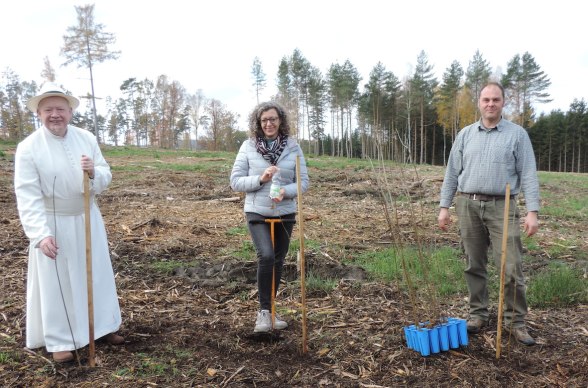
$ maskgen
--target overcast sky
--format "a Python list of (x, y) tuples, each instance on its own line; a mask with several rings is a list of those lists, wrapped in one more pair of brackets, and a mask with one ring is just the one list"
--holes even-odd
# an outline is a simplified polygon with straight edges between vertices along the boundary
[(120, 59), (97, 64), (94, 69), (96, 97), (120, 97), (119, 86), (128, 78), (156, 80), (162, 73), (183, 85), (189, 94), (201, 89), (206, 97), (220, 100), (230, 110), (240, 115), (242, 130), (247, 115), (256, 103), (251, 70), (254, 57), (259, 57), (268, 79), (264, 99), (276, 93), (275, 78), (280, 60), (298, 48), (309, 62), (326, 74), (331, 64), (350, 60), (363, 78), (360, 84), (361, 91), (373, 67), (379, 62), (401, 79), (412, 74), (419, 51), (424, 50), (439, 80), (452, 61), (458, 60), (465, 71), (477, 49), (496, 71), (505, 71), (508, 62), (514, 55), (529, 52), (552, 81), (549, 91), (554, 102), (537, 106), (538, 111), (567, 110), (574, 98), (588, 97), (588, 47), (586, 43), (585, 14), (578, 1), (563, 0), (548, 2), (517, 0), (482, 2), (467, 0), (438, 1), (342, 0), (337, 1), (321, 0), (266, 1), (242, 0), (170, 0), (160, 1), (108, 0), (82, 1), (74, 0), (0, 1), (0, 73), (9, 67), (23, 80), (41, 83), (44, 57), (48, 57), (57, 74), (57, 80), (80, 97), (90, 92), (88, 69), (77, 69), (75, 65), (61, 66), (65, 59), (59, 55), (66, 29), (78, 24), (74, 5), (95, 4), (95, 22), (104, 25), (104, 31), (114, 34), (117, 40), (111, 49), (121, 51)]

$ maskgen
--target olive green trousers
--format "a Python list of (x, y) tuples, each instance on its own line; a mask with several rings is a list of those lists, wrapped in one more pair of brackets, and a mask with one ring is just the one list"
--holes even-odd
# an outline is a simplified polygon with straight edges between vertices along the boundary
[[(469, 292), (470, 316), (479, 318), (485, 321), (489, 320), (488, 302), (488, 276), (487, 267), (489, 250), (496, 265), (498, 275), (496, 281), (500, 283), (500, 276), (505, 200), (480, 201), (462, 197), (456, 197), (456, 210), (459, 221), (460, 234), (467, 258), (467, 267), (464, 272)], [(522, 251), (520, 218), (515, 199), (511, 199), (509, 207), (508, 232), (506, 255), (504, 298), (505, 303), (504, 312), (504, 324), (513, 328), (525, 326), (524, 320), (528, 310), (526, 300), (525, 282), (522, 267)]]

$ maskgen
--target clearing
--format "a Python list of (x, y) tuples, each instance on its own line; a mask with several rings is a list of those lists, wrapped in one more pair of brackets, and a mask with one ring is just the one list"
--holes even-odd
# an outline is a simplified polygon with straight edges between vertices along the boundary
[[(0, 241), (0, 380), (3, 386), (86, 387), (106, 386), (135, 387), (159, 386), (278, 387), (299, 386), (318, 387), (467, 386), (476, 387), (537, 386), (586, 387), (588, 383), (588, 305), (562, 309), (531, 309), (527, 323), (538, 344), (528, 348), (516, 343), (503, 331), (501, 359), (495, 359), (496, 309), (490, 327), (471, 339), (468, 346), (426, 357), (406, 348), (402, 329), (408, 322), (412, 306), (402, 284), (372, 280), (351, 263), (357, 255), (391, 246), (393, 242), (372, 169), (367, 162), (348, 162), (335, 158), (309, 159), (311, 188), (303, 200), (307, 266), (315, 273), (335, 279), (335, 288), (331, 291), (307, 290), (308, 353), (302, 354), (300, 287), (296, 274), (296, 251), (292, 249), (288, 258), (287, 278), (277, 298), (277, 310), (291, 325), (277, 336), (254, 336), (252, 332), (257, 304), (254, 261), (242, 258), (252, 251), (244, 221), (241, 196), (230, 190), (228, 180), (234, 155), (221, 153), (204, 156), (170, 151), (104, 152), (113, 170), (113, 183), (98, 201), (106, 223), (123, 318), (121, 332), (128, 342), (118, 347), (96, 342), (97, 367), (86, 367), (87, 347), (79, 351), (83, 364), (55, 365), (45, 349), (24, 350), (25, 294), (28, 243), (18, 220), (12, 182), (13, 176), (12, 147), (0, 159)], [(444, 168), (424, 165), (409, 171), (396, 167), (388, 168), (388, 183), (396, 194), (410, 193), (413, 205), (400, 201), (397, 213), (404, 243), (459, 247), (456, 223), (449, 233), (441, 233), (436, 225), (438, 199)], [(553, 255), (553, 247), (561, 246), (559, 259), (585, 266), (588, 251), (587, 218), (572, 221), (542, 216), (540, 229), (525, 269), (527, 276), (544, 267)], [(442, 306), (449, 316), (467, 317), (466, 294), (442, 299)], [(542, 186), (553, 204), (571, 194), (568, 187)], [(573, 195), (588, 197), (585, 185)], [(414, 225), (418, 225), (420, 238), (415, 238)], [(564, 243), (570, 239), (578, 243), (571, 247)], [(292, 241), (299, 239), (296, 225)]]

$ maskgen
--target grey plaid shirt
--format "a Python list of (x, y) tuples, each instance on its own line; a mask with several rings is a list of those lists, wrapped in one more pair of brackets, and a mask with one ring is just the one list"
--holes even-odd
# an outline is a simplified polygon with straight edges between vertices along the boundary
[(525, 196), (527, 211), (539, 211), (539, 189), (534, 152), (527, 132), (524, 128), (502, 118), (497, 127), (492, 129), (485, 129), (480, 120), (466, 127), (459, 132), (452, 147), (449, 158), (441, 193), (440, 207), (450, 207), (456, 191), (467, 193), (473, 193), (491, 195), (505, 195), (506, 184), (510, 183), (512, 196), (518, 194), (522, 191)]

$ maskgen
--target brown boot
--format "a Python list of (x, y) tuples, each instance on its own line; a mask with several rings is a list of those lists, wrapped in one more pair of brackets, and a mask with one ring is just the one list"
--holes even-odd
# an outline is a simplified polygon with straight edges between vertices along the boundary
[(125, 341), (124, 337), (121, 336), (114, 333), (107, 334), (109, 335), (104, 336), (104, 339), (108, 344), (113, 345), (120, 345), (124, 343)]
[(53, 352), (53, 358), (55, 362), (60, 363), (64, 363), (72, 361), (74, 358), (73, 352), (69, 351), (61, 351), (57, 352)]
[(535, 344), (536, 343), (534, 339), (530, 336), (526, 328), (527, 327), (519, 327), (515, 328), (511, 328), (509, 331), (514, 337), (517, 341), (527, 346), (530, 346)]
[(476, 317), (471, 317), (467, 322), (467, 332), (472, 334), (476, 334), (480, 332), (481, 328), (486, 327), (488, 322)]

